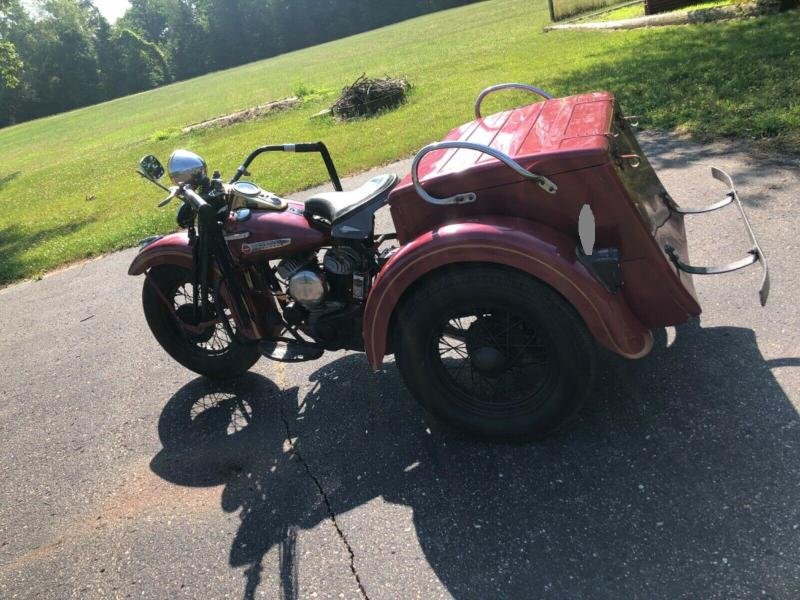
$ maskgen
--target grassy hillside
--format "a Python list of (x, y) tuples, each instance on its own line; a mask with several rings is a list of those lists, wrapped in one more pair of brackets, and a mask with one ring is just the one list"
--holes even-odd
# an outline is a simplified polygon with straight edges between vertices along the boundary
[[(800, 152), (800, 50), (798, 13), (724, 24), (612, 33), (561, 32), (542, 34), (548, 15), (544, 0), (492, 0), (415, 19), (346, 39), (0, 131), (0, 283), (32, 275), (65, 262), (134, 244), (140, 238), (173, 228), (173, 209), (156, 209), (162, 193), (133, 173), (139, 156), (152, 152), (164, 158), (178, 145), (201, 153), (211, 166), (229, 176), (251, 147), (270, 142), (326, 140), (343, 174), (406, 156), (470, 117), (475, 95), (485, 86), (502, 81), (532, 82), (560, 95), (600, 88), (615, 90), (630, 113), (641, 115), (643, 126), (684, 129), (699, 136), (731, 135), (770, 139), (772, 144)], [(345, 124), (308, 118), (331, 102), (333, 93), (366, 71), (369, 75), (404, 74), (416, 86), (407, 105), (381, 116)], [(281, 194), (323, 182), (325, 176), (316, 156), (269, 156), (254, 165), (254, 179)], [(182, 126), (290, 95), (298, 88), (315, 90), (301, 108), (247, 123), (185, 135), (174, 134)], [(486, 103), (485, 112), (500, 106), (498, 99)]]

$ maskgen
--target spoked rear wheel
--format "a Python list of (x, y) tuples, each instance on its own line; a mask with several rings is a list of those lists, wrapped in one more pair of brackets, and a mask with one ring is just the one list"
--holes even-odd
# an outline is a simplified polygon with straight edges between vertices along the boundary
[(436, 352), (431, 361), (439, 379), (452, 395), (454, 401), (465, 409), (487, 417), (500, 416), (514, 417), (523, 416), (532, 409), (531, 399), (541, 402), (544, 396), (541, 392), (556, 381), (559, 364), (552, 357), (540, 335), (527, 319), (505, 308), (488, 304), (481, 306), (467, 307), (442, 315), (439, 326), (432, 331), (431, 340), (427, 351)]
[(474, 264), (446, 272), (428, 281), (410, 297), (401, 309), (396, 330), (396, 349), (398, 365), (409, 390), (434, 416), (459, 429), (487, 437), (510, 439), (543, 437), (568, 421), (579, 409), (591, 386), (594, 369), (594, 347), (582, 321), (569, 304), (551, 288), (522, 273), (496, 266)]
[[(171, 357), (190, 370), (214, 378), (225, 378), (234, 377), (248, 370), (259, 359), (260, 354), (255, 346), (240, 343), (235, 338), (235, 325), (228, 308), (223, 307), (224, 316), (220, 319), (214, 307), (203, 321), (194, 312), (194, 291), (191, 272), (187, 269), (172, 265), (156, 266), (150, 270), (144, 284), (142, 296), (144, 312), (149, 326), (156, 339)], [(213, 305), (213, 298), (208, 298), (209, 306)], [(223, 318), (228, 321), (227, 328), (223, 322)]]

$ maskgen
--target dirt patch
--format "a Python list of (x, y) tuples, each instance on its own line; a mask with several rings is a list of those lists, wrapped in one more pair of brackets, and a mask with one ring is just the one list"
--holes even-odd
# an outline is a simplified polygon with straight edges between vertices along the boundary
[(111, 493), (107, 501), (85, 517), (74, 520), (66, 529), (53, 539), (18, 556), (11, 557), (8, 562), (0, 566), (0, 576), (16, 571), (28, 564), (49, 560), (55, 555), (62, 554), (65, 560), (85, 544), (87, 539), (96, 539), (100, 532), (160, 513), (179, 518), (184, 518), (209, 510), (219, 510), (222, 492), (220, 486), (198, 487), (177, 486), (162, 479), (152, 472), (147, 463), (136, 461), (122, 486)]
[(190, 125), (182, 128), (182, 133), (189, 133), (193, 131), (214, 127), (224, 127), (243, 122), (253, 120), (268, 114), (281, 111), (298, 106), (302, 102), (300, 98), (296, 97), (291, 97), (271, 102), (233, 113)]

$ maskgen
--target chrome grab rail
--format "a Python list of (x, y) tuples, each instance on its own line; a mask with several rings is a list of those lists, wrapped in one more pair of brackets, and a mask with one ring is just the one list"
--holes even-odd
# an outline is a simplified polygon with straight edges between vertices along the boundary
[(681, 208), (668, 194), (664, 193), (664, 199), (671, 211), (684, 215), (697, 214), (701, 214), (714, 211), (724, 207), (732, 203), (735, 197), (733, 192), (728, 192), (722, 200), (700, 208)]
[(712, 176), (719, 181), (728, 185), (730, 190), (724, 199), (708, 206), (697, 209), (681, 209), (670, 197), (665, 197), (670, 210), (683, 215), (700, 214), (720, 209), (730, 204), (735, 203), (743, 222), (752, 247), (744, 257), (725, 265), (715, 266), (700, 266), (690, 265), (681, 261), (674, 248), (669, 245), (665, 246), (664, 250), (677, 269), (691, 274), (702, 275), (710, 275), (731, 272), (744, 268), (758, 262), (762, 269), (762, 277), (759, 292), (759, 298), (762, 306), (766, 305), (770, 289), (770, 281), (767, 260), (758, 242), (731, 178), (727, 173), (715, 167), (711, 167)]
[(523, 177), (534, 181), (548, 193), (553, 194), (557, 192), (557, 185), (547, 177), (530, 172), (506, 154), (500, 151), (485, 145), (470, 142), (454, 141), (444, 141), (431, 144), (421, 149), (415, 157), (411, 167), (411, 175), (416, 192), (427, 202), (437, 205), (445, 205), (469, 203), (476, 201), (476, 194), (472, 192), (467, 192), (444, 198), (437, 198), (427, 193), (419, 182), (418, 168), (423, 157), (433, 151), (445, 149), (467, 149), (487, 154), (499, 160)]
[(492, 86), (485, 89), (480, 93), (476, 100), (474, 109), (476, 118), (481, 119), (482, 117), (480, 109), (483, 101), (488, 95), (497, 91), (508, 89), (517, 89), (531, 92), (540, 96), (545, 99), (551, 99), (554, 97), (541, 89), (527, 84), (517, 83), (505, 83)]

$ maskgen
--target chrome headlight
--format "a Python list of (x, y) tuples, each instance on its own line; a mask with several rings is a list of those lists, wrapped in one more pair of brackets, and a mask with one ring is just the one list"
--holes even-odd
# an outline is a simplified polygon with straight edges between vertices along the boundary
[(199, 155), (184, 149), (178, 149), (173, 152), (169, 159), (167, 169), (170, 178), (175, 185), (180, 185), (187, 184), (196, 187), (202, 183), (207, 177), (207, 166), (205, 162)]

